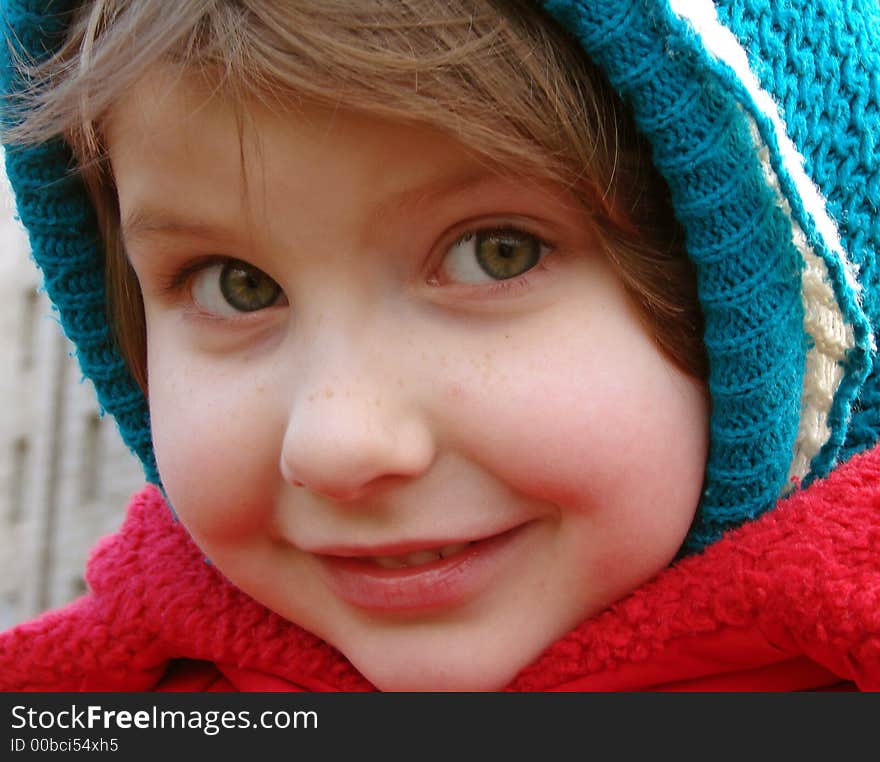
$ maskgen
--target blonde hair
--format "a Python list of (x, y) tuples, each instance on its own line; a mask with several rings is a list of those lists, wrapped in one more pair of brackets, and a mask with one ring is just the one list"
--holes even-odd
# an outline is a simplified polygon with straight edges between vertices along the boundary
[(707, 373), (694, 271), (670, 206), (667, 187), (649, 161), (649, 149), (637, 133), (627, 111), (574, 39), (527, 0), (175, 0), (90, 0), (75, 9), (64, 44), (46, 63), (21, 65), (30, 86), (15, 105), (20, 118), (6, 139), (30, 144), (63, 134), (71, 147), (96, 208), (106, 249), (106, 274), (110, 317), (122, 352), (142, 389), (146, 389), (145, 326), (139, 288), (119, 235), (118, 205), (100, 130), (118, 97), (156, 62), (172, 62), (189, 71), (199, 71), (244, 114), (251, 98), (271, 105), (302, 98), (442, 129), (491, 161), (559, 183), (572, 190), (590, 214), (609, 256), (661, 347), (681, 368), (702, 379)]

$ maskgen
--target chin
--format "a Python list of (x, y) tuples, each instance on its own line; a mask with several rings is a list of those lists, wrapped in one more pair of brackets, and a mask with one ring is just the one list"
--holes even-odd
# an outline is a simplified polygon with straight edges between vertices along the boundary
[(411, 672), (403, 669), (378, 674), (374, 676), (365, 675), (379, 691), (390, 692), (490, 692), (502, 690), (516, 675), (517, 670), (499, 676), (494, 674), (474, 674), (475, 665), (471, 665), (471, 669), (465, 674), (432, 666), (420, 672)]
[(356, 668), (380, 691), (391, 692), (490, 692), (503, 690), (532, 659), (531, 655), (518, 659), (499, 659), (497, 652), (490, 658), (466, 651), (461, 653), (439, 655), (434, 658), (425, 658), (423, 654), (410, 658), (406, 658), (380, 659), (349, 657)]

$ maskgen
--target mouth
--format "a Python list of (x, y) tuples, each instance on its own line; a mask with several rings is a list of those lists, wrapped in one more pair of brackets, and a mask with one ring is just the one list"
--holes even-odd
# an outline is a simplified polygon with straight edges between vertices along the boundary
[(372, 548), (373, 553), (366, 553), (362, 550), (315, 554), (328, 585), (344, 601), (357, 608), (378, 612), (410, 612), (446, 608), (464, 603), (490, 586), (516, 557), (519, 547), (525, 540), (529, 524), (523, 524), (496, 534), (475, 540), (438, 544), (421, 543), (415, 546)]
[(358, 556), (357, 560), (367, 563), (372, 563), (384, 569), (400, 569), (423, 566), (441, 560), (449, 559), (461, 553), (474, 544), (474, 542), (462, 542), (446, 545), (436, 548), (430, 548), (400, 555)]

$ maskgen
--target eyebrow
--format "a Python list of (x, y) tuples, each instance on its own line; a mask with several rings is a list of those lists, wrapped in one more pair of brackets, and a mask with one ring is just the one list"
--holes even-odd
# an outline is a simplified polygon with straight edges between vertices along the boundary
[(493, 182), (497, 182), (500, 178), (486, 170), (476, 171), (472, 168), (443, 176), (423, 184), (396, 192), (376, 205), (372, 212), (373, 219), (380, 220), (397, 211), (418, 208), (429, 204), (445, 196), (459, 195)]
[[(223, 226), (187, 219), (174, 210), (154, 209), (147, 207), (136, 207), (124, 215), (120, 222), (120, 232), (123, 240), (127, 246), (140, 239), (158, 236), (170, 237), (174, 236), (194, 238), (228, 240), (232, 234), (229, 229)], [(490, 172), (469, 170), (440, 177), (414, 187), (401, 189), (375, 205), (370, 217), (377, 222), (400, 210), (413, 209), (430, 204), (440, 197), (461, 194), (501, 179)]]
[(139, 239), (156, 235), (207, 238), (224, 238), (229, 236), (229, 231), (219, 226), (189, 220), (178, 216), (175, 212), (162, 210), (153, 210), (140, 207), (132, 210), (124, 215), (120, 222), (120, 233), (127, 246)]

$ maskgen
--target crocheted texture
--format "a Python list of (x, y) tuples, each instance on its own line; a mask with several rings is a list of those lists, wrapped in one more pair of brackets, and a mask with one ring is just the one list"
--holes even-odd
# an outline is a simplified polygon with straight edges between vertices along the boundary
[[(607, 73), (612, 84), (631, 105), (637, 124), (652, 143), (654, 162), (671, 187), (674, 209), (685, 230), (689, 254), (697, 265), (700, 300), (706, 322), (705, 341), (710, 357), (711, 440), (704, 496), (686, 547), (697, 550), (716, 540), (727, 529), (770, 509), (787, 483), (795, 449), (811, 438), (799, 435), (803, 400), (793, 390), (802, 390), (805, 413), (816, 418), (815, 427), (828, 432), (808, 471), (800, 475), (806, 482), (833, 466), (846, 433), (851, 406), (869, 369), (872, 337), (844, 263), (831, 252), (788, 169), (772, 122), (734, 71), (715, 57), (698, 33), (664, 3), (641, 1), (611, 3), (588, 0), (549, 0), (544, 7), (577, 35), (587, 52)], [(836, 371), (834, 360), (809, 366), (814, 378), (804, 378), (806, 359), (819, 337), (805, 333), (803, 268), (806, 264), (796, 236), (800, 231), (817, 254), (848, 330), (852, 331), (852, 346), (836, 384), (819, 377)], [(812, 37), (828, 35), (832, 20), (815, 13), (804, 16), (773, 3), (731, 3), (751, 10), (764, 35), (786, 53), (799, 49), (794, 24), (813, 19)], [(792, 136), (801, 151), (820, 145), (848, 127), (840, 118), (819, 122)], [(797, 89), (809, 101), (815, 80), (793, 77), (785, 69), (785, 87)], [(830, 96), (824, 107), (842, 113), (841, 97), (853, 96), (859, 80), (854, 76), (850, 90)], [(859, 436), (861, 448), (877, 440), (879, 428), (863, 420)], [(775, 100), (783, 83), (769, 72), (761, 83)], [(861, 177), (874, 173), (874, 158), (852, 168)], [(828, 399), (820, 417), (806, 407), (821, 401)], [(769, 166), (753, 139), (759, 135), (769, 156)], [(841, 60), (862, 47), (840, 49)], [(726, 18), (734, 32), (741, 33), (730, 13)], [(820, 325), (812, 313), (806, 325)], [(814, 284), (812, 298), (823, 299)], [(870, 88), (856, 96), (871, 98)], [(790, 23), (777, 25), (777, 14)], [(768, 169), (777, 175), (768, 182)]]
[[(84, 376), (93, 380), (101, 407), (115, 418), (124, 441), (143, 463), (147, 480), (158, 484), (159, 478), (152, 447), (147, 403), (115, 345), (107, 319), (103, 248), (94, 211), (81, 180), (72, 170), (74, 163), (70, 150), (62, 141), (56, 140), (36, 147), (6, 146), (6, 171), (16, 196), (18, 216), (28, 231), (32, 256), (42, 271), (44, 288), (57, 311), (65, 333), (75, 346), (78, 360)], [(73, 2), (28, 1), (3, 3), (2, 11), (7, 39), (12, 40), (15, 51), (26, 59), (39, 60), (57, 45), (63, 37)], [(13, 51), (6, 44), (0, 50), (0, 81), (4, 93), (16, 92), (20, 86), (12, 62)], [(14, 117), (7, 110), (2, 123), (7, 126)]]
[[(774, 0), (720, 3), (719, 14), (726, 24), (737, 30), (747, 49), (752, 67), (766, 87), (772, 86), (792, 137), (804, 155), (806, 171), (819, 186), (839, 227), (842, 243), (860, 271), (863, 306), (873, 325), (880, 325), (880, 275), (875, 256), (880, 247), (880, 163), (878, 115), (880, 111), (880, 6), (873, 0), (788, 1), (782, 9)], [(880, 368), (875, 368), (859, 394), (839, 458), (843, 461), (875, 442), (880, 430)], [(821, 463), (817, 470), (825, 473), (832, 463)], [(773, 11), (773, 24), (768, 23), (768, 11)]]
[[(510, 690), (630, 690), (639, 688), (742, 689), (759, 690), (809, 688), (849, 679), (863, 689), (880, 690), (880, 448), (856, 457), (829, 477), (792, 496), (771, 513), (727, 535), (702, 554), (686, 557), (627, 598), (558, 641), (509, 685)], [(102, 542), (93, 553), (87, 577), (93, 592), (71, 606), (0, 635), (0, 690), (117, 690), (238, 688), (247, 689), (366, 690), (372, 686), (333, 648), (254, 602), (205, 562), (181, 525), (162, 509), (160, 491), (149, 486), (134, 498), (121, 533)], [(203, 667), (170, 661), (181, 659), (207, 661)], [(167, 684), (161, 677), (173, 666)]]
[[(879, 275), (874, 259), (880, 233), (876, 135), (880, 134), (880, 21), (875, 0), (728, 0), (717, 11), (745, 48), (760, 85), (779, 106), (779, 121), (805, 159), (803, 169), (818, 185), (838, 226), (844, 252), (860, 269), (862, 292), (858, 296), (845, 264), (821, 232), (822, 226), (803, 198), (771, 120), (734, 72), (705, 48), (705, 40), (663, 0), (547, 0), (545, 9), (573, 32), (631, 107), (638, 126), (651, 141), (655, 163), (666, 179), (696, 267), (710, 364), (711, 438), (704, 493), (686, 548), (698, 551), (730, 529), (770, 509), (792, 476), (807, 483), (880, 437), (880, 379), (875, 372), (861, 388), (871, 364), (873, 323), (880, 319)], [(158, 483), (146, 403), (113, 347), (105, 322), (100, 250), (92, 213), (79, 183), (69, 175), (70, 156), (62, 144), (7, 151), (7, 168), (50, 296), (57, 305), (62, 324), (75, 343), (84, 374), (94, 380), (102, 406), (117, 418), (124, 439), (145, 464), (148, 479)], [(71, 1), (51, 3), (51, 16), (39, 0), (4, 0), (4, 19), (19, 48), (38, 58), (57, 44)], [(4, 90), (18, 87), (4, 50)], [(707, 5), (708, 0), (692, 0), (679, 6)], [(809, 261), (798, 238), (813, 251)]]

